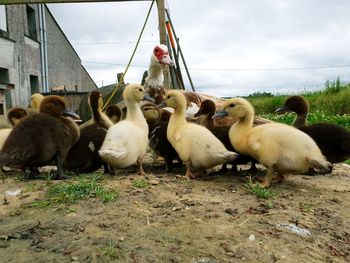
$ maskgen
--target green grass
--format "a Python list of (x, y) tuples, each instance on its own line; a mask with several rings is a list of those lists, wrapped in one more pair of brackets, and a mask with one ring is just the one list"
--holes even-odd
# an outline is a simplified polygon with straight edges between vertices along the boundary
[[(350, 128), (350, 105), (349, 101), (350, 95), (350, 83), (342, 83), (339, 78), (334, 81), (327, 81), (323, 89), (312, 92), (303, 92), (299, 94), (305, 97), (309, 103), (310, 107), (310, 113), (308, 119), (308, 123), (311, 124), (319, 122), (326, 122), (341, 125)], [(288, 124), (291, 124), (295, 116), (294, 114), (279, 115), (275, 113), (275, 110), (282, 105), (289, 95), (285, 95), (273, 96), (269, 95), (263, 96), (263, 93), (249, 96), (248, 99), (254, 107), (257, 115), (271, 120)]]
[(138, 180), (139, 179), (135, 180), (134, 180), (132, 184), (133, 184), (134, 187), (139, 188), (146, 188), (150, 187), (150, 183), (147, 181), (142, 179)]
[(51, 184), (48, 187), (46, 195), (47, 197), (45, 200), (37, 201), (30, 204), (30, 207), (43, 207), (68, 206), (76, 203), (80, 200), (90, 198), (99, 198), (103, 202), (110, 202), (118, 197), (118, 192), (105, 189), (101, 183), (101, 178), (96, 176), (92, 174), (87, 176), (81, 176), (77, 177), (74, 181)]
[(109, 257), (114, 259), (117, 258), (117, 249), (114, 244), (109, 244), (108, 246), (102, 249), (102, 253), (107, 256), (109, 256)]
[(248, 190), (259, 198), (266, 199), (268, 199), (276, 195), (276, 193), (269, 189), (262, 188), (260, 184), (258, 183), (253, 183), (250, 181), (244, 185)]

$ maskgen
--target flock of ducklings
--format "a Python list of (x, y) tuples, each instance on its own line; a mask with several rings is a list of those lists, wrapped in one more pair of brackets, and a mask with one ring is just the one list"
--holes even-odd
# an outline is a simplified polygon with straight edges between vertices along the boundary
[[(13, 129), (0, 130), (0, 165), (24, 170), (29, 169), (31, 175), (37, 175), (39, 167), (55, 163), (57, 167), (57, 178), (65, 178), (65, 171), (80, 173), (92, 172), (103, 167), (105, 172), (115, 173), (116, 170), (138, 164), (139, 175), (144, 175), (143, 163), (149, 145), (160, 156), (164, 158), (167, 172), (173, 170), (173, 160), (184, 162), (186, 169), (185, 178), (192, 179), (214, 166), (221, 165), (224, 172), (227, 168), (225, 164), (232, 164), (232, 171), (236, 173), (238, 164), (252, 163), (251, 171), (256, 169), (255, 163), (259, 163), (267, 168), (267, 173), (261, 184), (265, 187), (270, 187), (274, 183), (282, 181), (285, 174), (306, 173), (310, 172), (331, 173), (332, 163), (340, 162), (350, 158), (350, 131), (340, 126), (324, 123), (307, 126), (308, 105), (304, 98), (297, 96), (290, 97), (277, 112), (296, 111), (297, 116), (292, 126), (272, 122), (254, 126), (254, 109), (248, 101), (242, 98), (233, 98), (225, 101), (222, 108), (218, 111), (212, 99), (203, 101), (194, 121), (185, 119), (188, 102), (182, 92), (174, 90), (164, 91), (162, 106), (143, 102), (145, 100), (153, 101), (139, 84), (128, 84), (122, 94), (127, 110), (126, 118), (122, 119), (120, 109), (115, 105), (111, 105), (106, 112), (102, 111), (103, 102), (100, 92), (96, 90), (91, 92), (88, 100), (92, 115), (92, 121), (80, 128), (73, 119), (78, 117), (73, 111), (69, 110), (61, 97), (53, 95), (31, 99), (38, 104), (31, 106), (39, 111), (28, 115), (24, 109), (14, 108), (7, 114)], [(172, 113), (163, 107), (172, 108)], [(194, 173), (193, 168), (200, 172)]]

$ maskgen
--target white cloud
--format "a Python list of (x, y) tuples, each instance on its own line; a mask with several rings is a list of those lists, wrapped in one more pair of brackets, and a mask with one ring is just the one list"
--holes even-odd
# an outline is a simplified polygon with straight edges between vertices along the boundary
[[(320, 88), (327, 79), (334, 79), (339, 75), (343, 81), (350, 81), (349, 68), (339, 68), (284, 70), (262, 70), (260, 69), (297, 68), (350, 64), (347, 55), (350, 51), (350, 5), (347, 0), (328, 1), (324, 0), (294, 1), (280, 0), (214, 1), (208, 0), (169, 0), (170, 14), (194, 83), (198, 91), (221, 96), (247, 95), (257, 91), (265, 91), (277, 93), (292, 92)], [(135, 43), (100, 44), (110, 42), (134, 42), (137, 38), (150, 4), (148, 1), (131, 2), (81, 4), (57, 4), (49, 6), (56, 19), (74, 46), (83, 61), (111, 63), (125, 65), (128, 61)], [(155, 42), (142, 42), (135, 56), (134, 65), (147, 66), (152, 48), (158, 40), (157, 10), (154, 6), (142, 40)], [(124, 66), (87, 63), (83, 64), (96, 81), (101, 80), (112, 81), (116, 79), (117, 73), (123, 70)], [(145, 67), (132, 67), (126, 77), (127, 82), (140, 82)], [(94, 45), (78, 45), (78, 43), (92, 43), (101, 43)], [(218, 69), (237, 69), (219, 71)], [(197, 70), (199, 69), (216, 69), (214, 70)]]

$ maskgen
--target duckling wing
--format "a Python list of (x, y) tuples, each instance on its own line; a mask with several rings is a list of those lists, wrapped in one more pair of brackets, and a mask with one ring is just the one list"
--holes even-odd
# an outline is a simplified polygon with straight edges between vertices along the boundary
[(40, 154), (40, 153), (39, 149), (32, 144), (19, 143), (21, 142), (17, 140), (17, 144), (13, 144), (12, 141), (13, 142), (12, 138), (8, 138), (10, 139), (5, 142), (5, 144), (0, 154), (0, 165), (3, 166), (11, 166), (9, 167), (16, 166), (25, 167), (27, 163), (31, 162), (31, 161), (36, 159)]

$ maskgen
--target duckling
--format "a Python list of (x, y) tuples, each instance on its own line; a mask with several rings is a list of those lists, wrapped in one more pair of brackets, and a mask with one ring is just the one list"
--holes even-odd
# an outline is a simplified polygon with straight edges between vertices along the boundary
[(7, 117), (9, 122), (12, 126), (13, 127), (19, 123), (22, 119), (28, 115), (27, 111), (25, 109), (18, 107), (14, 108), (13, 108), (8, 112)]
[(320, 123), (309, 125), (306, 124), (307, 117), (309, 112), (309, 106), (306, 100), (301, 96), (291, 96), (286, 100), (285, 104), (275, 111), (281, 113), (291, 111), (296, 113), (297, 115), (292, 125), (302, 131), (309, 135), (316, 143), (320, 149), (322, 153), (327, 159), (329, 162), (334, 163), (342, 162), (350, 158), (350, 130), (338, 125), (327, 123)]
[(42, 94), (38, 93), (33, 93), (31, 97), (31, 103), (30, 108), (27, 108), (28, 112), (28, 115), (32, 115), (38, 113), (39, 113), (41, 103), (45, 97)]
[(144, 175), (145, 173), (143, 167), (143, 161), (147, 148), (149, 140), (148, 139), (148, 126), (140, 108), (140, 102), (144, 99), (148, 99), (145, 93), (143, 86), (136, 84), (128, 84), (123, 92), (123, 96), (127, 109), (127, 115), (126, 119), (112, 126), (108, 131), (105, 139), (99, 151), (101, 158), (113, 168), (124, 168), (132, 165), (138, 162), (139, 168), (139, 174)]
[(79, 130), (76, 124), (70, 119), (62, 116), (64, 113), (76, 117), (75, 113), (67, 108), (64, 100), (58, 96), (52, 95), (44, 98), (41, 104), (39, 113), (26, 117), (15, 126), (6, 141), (0, 153), (0, 165), (24, 170), (29, 167), (32, 172), (34, 167), (39, 167), (47, 165), (54, 161), (56, 163), (58, 175), (57, 179), (64, 177), (62, 166), (62, 162), (71, 146), (79, 139)]
[(108, 106), (105, 112), (105, 113), (109, 118), (112, 122), (113, 124), (117, 123), (121, 120), (122, 114), (122, 113), (118, 105), (116, 104), (112, 104)]
[(198, 168), (202, 170), (211, 168), (217, 165), (232, 161), (237, 157), (236, 153), (228, 151), (219, 139), (218, 139), (206, 128), (194, 123), (188, 123), (185, 118), (186, 104), (186, 98), (181, 92), (174, 90), (167, 92), (164, 98), (164, 101), (168, 107), (172, 107), (174, 111), (170, 118), (167, 130), (167, 138), (177, 152), (180, 158), (186, 164), (186, 172), (185, 176), (189, 179), (194, 177), (191, 171), (191, 166)]
[(91, 110), (93, 123), (92, 124), (81, 129), (79, 139), (70, 149), (63, 163), (63, 169), (75, 172), (76, 173), (88, 173), (93, 172), (100, 168), (103, 165), (106, 174), (108, 171), (108, 166), (101, 158), (98, 153), (107, 133), (108, 128), (113, 125), (112, 121), (102, 112), (103, 102), (101, 94), (99, 91), (95, 90), (90, 92), (88, 103)]
[(150, 103), (146, 103), (141, 108), (142, 112), (148, 124), (149, 128), (149, 134), (150, 146), (157, 154), (165, 159), (166, 172), (171, 172), (173, 167), (173, 160), (175, 159), (179, 160), (178, 154), (170, 143), (167, 138), (167, 132), (168, 122), (171, 115), (168, 111), (161, 109), (157, 108), (156, 104)]
[[(229, 131), (232, 126), (216, 126), (213, 117), (216, 111), (215, 103), (211, 100), (204, 100), (201, 105), (199, 111), (193, 116), (198, 118), (197, 123), (205, 127), (211, 131), (224, 145), (229, 151), (237, 152), (233, 147), (230, 141), (229, 135)], [(232, 166), (232, 172), (238, 172), (237, 164), (245, 164), (251, 161), (251, 166), (250, 170), (253, 171), (257, 170), (255, 165), (256, 161), (249, 156), (243, 155), (239, 155), (238, 158), (231, 162)], [(227, 168), (227, 164), (223, 164), (222, 169), (221, 167), (221, 172), (226, 172)], [(221, 118), (224, 119), (226, 118)]]
[[(19, 123), (23, 118), (27, 116), (27, 112), (23, 108), (15, 107), (17, 108), (13, 108), (8, 112), (7, 117), (8, 121), (11, 125), (13, 127)], [(5, 129), (0, 129), (0, 150), (1, 150), (8, 136), (12, 130), (12, 128), (3, 128)]]
[(328, 172), (331, 165), (325, 158), (316, 144), (311, 137), (295, 128), (284, 124), (272, 123), (261, 125), (253, 127), (254, 109), (247, 100), (240, 98), (234, 98), (226, 101), (223, 110), (216, 113), (213, 118), (229, 115), (238, 118), (238, 122), (232, 126), (229, 132), (230, 141), (234, 147), (240, 153), (252, 156), (267, 168), (267, 174), (262, 184), (263, 187), (269, 187), (273, 179), (273, 174), (277, 173), (276, 181), (278, 182), (284, 179), (284, 174), (289, 173), (302, 173), (307, 172), (310, 168), (322, 170)]

